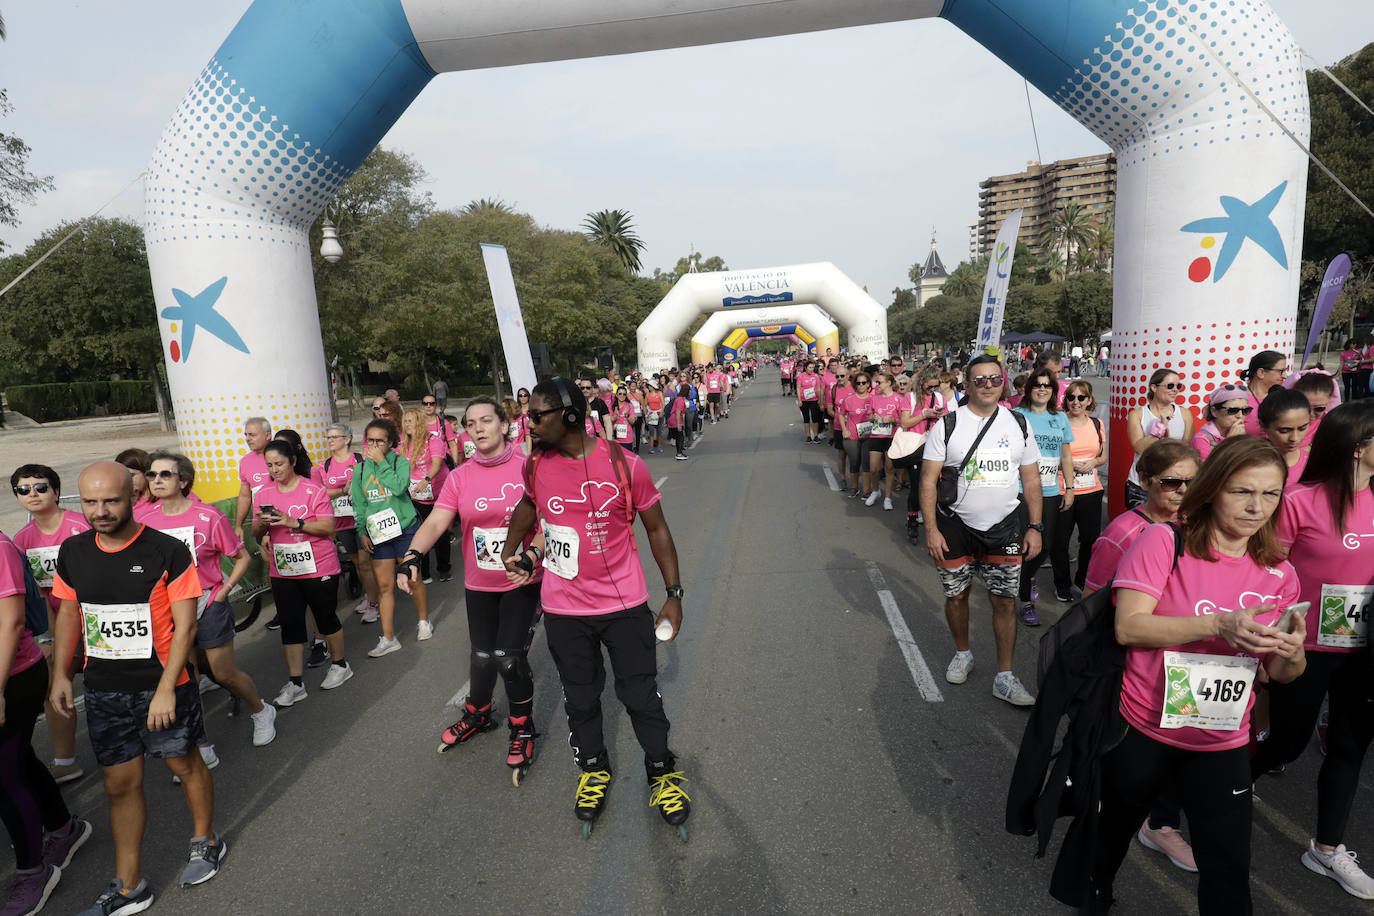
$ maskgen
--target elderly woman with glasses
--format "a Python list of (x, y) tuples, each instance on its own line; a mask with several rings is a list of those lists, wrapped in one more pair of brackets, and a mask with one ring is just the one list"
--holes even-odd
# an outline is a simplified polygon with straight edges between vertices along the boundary
[(1164, 367), (1155, 371), (1149, 380), (1146, 404), (1131, 410), (1127, 418), (1127, 435), (1136, 455), (1125, 483), (1125, 503), (1128, 509), (1144, 502), (1146, 494), (1141, 485), (1137, 467), (1140, 454), (1157, 441), (1173, 438), (1187, 444), (1193, 437), (1193, 417), (1177, 400), (1184, 387), (1181, 377), (1175, 370)]
[(1225, 384), (1211, 391), (1203, 413), (1205, 423), (1192, 437), (1191, 443), (1204, 461), (1216, 446), (1229, 437), (1246, 435), (1245, 420), (1254, 410), (1248, 401), (1246, 389), (1239, 385)]

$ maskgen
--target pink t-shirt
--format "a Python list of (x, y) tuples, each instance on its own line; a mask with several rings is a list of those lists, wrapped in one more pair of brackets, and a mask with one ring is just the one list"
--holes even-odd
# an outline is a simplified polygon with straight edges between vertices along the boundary
[[(1264, 434), (1259, 422), (1259, 400), (1251, 393), (1247, 387), (1246, 392), (1247, 400), (1249, 405), (1252, 409), (1250, 413), (1244, 417), (1244, 423), (1246, 434), (1263, 437)], [(1242, 386), (1246, 383), (1241, 382)]]
[(477, 452), (476, 444), (465, 430), (459, 434), (457, 439), (461, 452), (464, 462)]
[(717, 394), (725, 390), (728, 379), (724, 373), (718, 371), (707, 374), (707, 382), (708, 392)]
[[(1289, 559), (1301, 576), (1301, 599), (1313, 603), (1306, 618), (1307, 632), (1305, 644), (1307, 651), (1362, 652), (1364, 643), (1356, 637), (1355, 626), (1367, 627), (1374, 593), (1374, 492), (1367, 488), (1357, 492), (1352, 506), (1347, 509), (1343, 528), (1337, 528), (1325, 484), (1289, 484), (1279, 514), (1277, 536), (1280, 543), (1290, 551)], [(1351, 611), (1362, 611), (1357, 622)]]
[(1296, 463), (1289, 466), (1286, 480), (1288, 484), (1295, 484), (1300, 480), (1310, 456), (1310, 449), (1305, 446), (1299, 446), (1299, 457)]
[[(1300, 588), (1297, 573), (1286, 559), (1273, 567), (1261, 567), (1247, 556), (1237, 557), (1218, 555), (1215, 561), (1200, 560), (1185, 551), (1171, 575), (1175, 551), (1175, 537), (1168, 525), (1152, 525), (1141, 533), (1122, 560), (1113, 585), (1115, 599), (1123, 588), (1141, 592), (1159, 599), (1153, 614), (1157, 616), (1189, 617), (1224, 613), (1264, 603), (1274, 603), (1277, 609), (1255, 617), (1260, 625), (1273, 625), (1285, 608), (1297, 600)], [(1245, 747), (1249, 741), (1249, 719), (1254, 700), (1253, 683), (1248, 689), (1243, 716), (1236, 730), (1218, 730), (1193, 727), (1165, 728), (1160, 726), (1166, 690), (1164, 656), (1166, 651), (1230, 657), (1255, 657), (1234, 648), (1217, 636), (1168, 649), (1128, 646), (1120, 700), (1120, 712), (1133, 727), (1162, 743), (1189, 750), (1216, 751)]]
[(1085, 574), (1084, 591), (1097, 591), (1111, 584), (1116, 574), (1123, 556), (1139, 535), (1152, 522), (1135, 510), (1128, 510), (1112, 519), (1093, 545), (1089, 565)]
[(673, 400), (671, 408), (668, 415), (667, 424), (670, 429), (681, 429), (683, 425), (683, 419), (687, 410), (688, 400), (682, 397), (678, 397)]
[[(411, 460), (408, 453), (403, 455), (410, 463), (410, 495), (414, 503), (432, 505), (435, 501), (435, 496), (443, 487), (449, 472), (442, 458), (448, 451), (441, 438), (427, 437), (424, 449), (419, 460)], [(424, 480), (437, 459), (439, 468), (432, 475), (432, 480), (428, 482)]]
[(614, 439), (617, 443), (632, 444), (634, 437), (634, 412), (631, 403), (627, 401), (614, 408), (612, 420), (612, 434)]
[(338, 497), (330, 497), (334, 510), (336, 532), (353, 529), (357, 526), (353, 510), (350, 489), (356, 461), (354, 456), (351, 452), (341, 460), (331, 456), (327, 459), (328, 467), (326, 471), (324, 462), (314, 466), (311, 473), (311, 479), (318, 484), (325, 486), (327, 490), (337, 490), (341, 488), (345, 491)]
[(1191, 442), (1192, 447), (1197, 451), (1204, 461), (1224, 438), (1214, 423), (1209, 421), (1200, 428), (1193, 436)]
[(69, 537), (87, 530), (91, 527), (82, 514), (64, 509), (59, 525), (53, 534), (45, 534), (39, 530), (36, 521), (30, 521), (14, 535), (13, 542), (23, 553), (40, 588), (54, 611), (59, 607), (61, 601), (50, 593), (56, 566), (58, 547)]
[(803, 402), (816, 401), (820, 398), (822, 391), (822, 379), (814, 373), (803, 372), (796, 377), (796, 382), (798, 397)]
[[(503, 464), (487, 467), (469, 460), (449, 474), (435, 504), (437, 508), (455, 512), (461, 521), (465, 587), (476, 591), (503, 592), (512, 590), (516, 587), (508, 578), (500, 558), (512, 514), (524, 494), (523, 470), (525, 458), (516, 451)], [(534, 540), (533, 529), (521, 545), (526, 548)], [(535, 582), (543, 578), (543, 568), (535, 567)]]
[(270, 482), (271, 478), (266, 465), (265, 456), (258, 452), (250, 452), (242, 457), (239, 462), (239, 478), (242, 484), (246, 484), (252, 492), (256, 492), (260, 487)]
[[(626, 520), (627, 494), (622, 492), (608, 450), (614, 446), (599, 439), (586, 461), (569, 459), (556, 451), (539, 453), (534, 472), (534, 501), (546, 538), (545, 577), (540, 595), (546, 612), (582, 616), (599, 615), (635, 607), (648, 601), (648, 591), (631, 521)], [(639, 513), (656, 504), (661, 498), (642, 459), (632, 453), (624, 453), (630, 476), (629, 504)]]
[(781, 378), (788, 379), (792, 377), (793, 371), (793, 364), (788, 361), (783, 361), (780, 365)]
[[(272, 548), (267, 554), (271, 576), (287, 578), (317, 578), (339, 574), (341, 567), (332, 537), (312, 535), (297, 531), (294, 526), (271, 525), (267, 532)], [(282, 492), (279, 484), (270, 481), (253, 495), (254, 515), (260, 514), (261, 505), (271, 505), (293, 519), (302, 519), (307, 522), (333, 517), (333, 506), (324, 487), (315, 481), (299, 478), (296, 487), (288, 492)], [(278, 567), (277, 556), (279, 549), (291, 554), (298, 569), (307, 570), (313, 561), (314, 572), (304, 572), (296, 576), (284, 576)]]
[(859, 435), (856, 424), (868, 422), (871, 415), (870, 396), (851, 393), (841, 398), (838, 402), (838, 412), (843, 421), (846, 439), (857, 439), (867, 437)]
[[(0, 532), (0, 598), (7, 598), (18, 595), (22, 601), (26, 593), (26, 586), (23, 570), (24, 561), (18, 547), (4, 534)], [(42, 654), (34, 642), (33, 635), (26, 626), (20, 629), (16, 656), (10, 668), (11, 676), (25, 671), (42, 659)], [(21, 617), (24, 612), (21, 605)]]
[(435, 418), (426, 425), (431, 436), (438, 438), (444, 443), (446, 448), (449, 443), (455, 441), (457, 434), (453, 426), (446, 418), (436, 414)]
[(177, 537), (190, 547), (202, 589), (207, 591), (218, 588), (224, 580), (220, 557), (236, 555), (244, 546), (225, 515), (213, 506), (203, 504), (193, 504), (179, 515), (171, 516), (165, 515), (161, 502), (155, 502), (134, 513), (136, 520), (152, 528)]
[(834, 393), (839, 380), (832, 374), (827, 372), (822, 378), (822, 405), (823, 407), (832, 405)]
[(928, 409), (938, 410), (939, 416), (929, 419), (919, 420), (912, 430), (922, 433), (928, 433), (931, 429), (947, 411), (943, 395), (938, 390), (928, 393), (922, 392), (912, 392), (908, 402), (902, 408), (915, 417), (919, 417)]
[(870, 396), (869, 400), (872, 419), (875, 424), (884, 424), (891, 428), (882, 433), (875, 427), (873, 438), (890, 438), (897, 427), (900, 419), (899, 414), (904, 401), (909, 404), (909, 400), (894, 392), (888, 395), (877, 393)]
[[(1073, 434), (1073, 440), (1070, 446), (1071, 458), (1075, 462), (1096, 459), (1104, 446), (1096, 424), (1091, 417), (1083, 425), (1075, 426), (1070, 420), (1070, 427)], [(1102, 490), (1098, 469), (1094, 469), (1084, 474), (1075, 473), (1074, 488), (1076, 497)], [(1059, 476), (1061, 489), (1065, 484), (1062, 470)]]

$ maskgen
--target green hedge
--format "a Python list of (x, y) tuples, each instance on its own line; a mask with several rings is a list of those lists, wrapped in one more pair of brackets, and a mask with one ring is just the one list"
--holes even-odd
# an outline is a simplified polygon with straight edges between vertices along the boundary
[(156, 401), (150, 382), (143, 380), (128, 381), (99, 381), (10, 386), (4, 392), (11, 409), (40, 423), (73, 418), (107, 414), (147, 413), (156, 411)]

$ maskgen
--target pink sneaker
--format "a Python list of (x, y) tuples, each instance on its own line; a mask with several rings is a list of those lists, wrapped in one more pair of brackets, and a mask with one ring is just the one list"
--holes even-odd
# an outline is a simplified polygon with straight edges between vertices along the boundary
[(1147, 848), (1167, 856), (1174, 865), (1183, 870), (1194, 873), (1198, 871), (1190, 844), (1185, 840), (1180, 832), (1172, 827), (1164, 826), (1157, 829), (1150, 828), (1148, 818), (1142, 825), (1137, 835), (1139, 842)]

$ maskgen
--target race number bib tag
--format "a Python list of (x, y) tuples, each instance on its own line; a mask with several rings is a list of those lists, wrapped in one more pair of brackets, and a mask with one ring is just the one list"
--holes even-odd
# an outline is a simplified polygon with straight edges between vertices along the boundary
[(392, 507), (388, 507), (368, 517), (365, 525), (369, 539), (375, 544), (385, 543), (398, 537), (402, 531), (397, 514)]
[(1370, 615), (1374, 613), (1374, 586), (1363, 586), (1329, 584), (1323, 585), (1320, 602), (1320, 620), (1318, 624), (1317, 644), (1324, 647), (1343, 648), (1364, 647), (1367, 643), (1367, 626)]
[(557, 525), (544, 521), (541, 526), (545, 537), (545, 554), (543, 565), (551, 573), (565, 579), (571, 580), (577, 576), (580, 538), (577, 530), (572, 527)]
[(877, 421), (873, 423), (871, 435), (877, 437), (889, 437), (893, 435), (895, 424), (890, 421)]
[(1043, 488), (1052, 488), (1057, 487), (1059, 471), (1061, 466), (1059, 460), (1048, 461), (1042, 460), (1038, 466), (1039, 473), (1041, 484)]
[(351, 498), (351, 494), (346, 493), (332, 500), (333, 506), (333, 513), (336, 518), (355, 518), (355, 509)]
[(88, 657), (114, 660), (147, 659), (153, 656), (151, 608), (149, 603), (123, 604), (98, 604), (82, 603), (81, 608), (83, 617), (85, 645)]
[(804, 387), (801, 391), (801, 396), (803, 400), (814, 400), (816, 396), (816, 391), (814, 387)]
[(1014, 481), (1016, 470), (1013, 466), (1009, 448), (980, 448), (965, 468), (965, 477), (968, 488), (1003, 488), (1010, 487)]
[(272, 543), (273, 555), (278, 575), (285, 577), (297, 577), (313, 575), (317, 570), (312, 542), (306, 541), (297, 543)]
[(870, 421), (861, 421), (856, 424), (856, 437), (861, 438), (871, 436), (874, 431), (874, 424)]
[(629, 424), (621, 422), (614, 425), (614, 435), (617, 440), (625, 439), (629, 437)]
[(1250, 657), (1224, 656), (1166, 651), (1164, 655), (1165, 691), (1160, 727), (1168, 729), (1192, 727), (1218, 731), (1234, 731), (1240, 728), (1249, 702), (1251, 685), (1257, 669), (1257, 659)]
[(30, 548), (25, 551), (26, 558), (35, 579), (40, 587), (49, 588), (53, 587), (57, 559), (60, 546)]
[(479, 569), (495, 571), (503, 571), (505, 568), (500, 558), (507, 536), (508, 529), (504, 527), (494, 528), (473, 527), (474, 548), (477, 565)]
[(463, 452), (465, 460), (469, 459), (476, 451), (476, 446), (474, 442), (468, 441), (463, 441)]
[(410, 484), (410, 493), (413, 499), (424, 501), (429, 501), (434, 499), (432, 482), (424, 479), (412, 480)]
[(168, 529), (163, 532), (181, 541), (188, 547), (193, 561), (193, 565), (198, 565), (198, 561), (196, 555), (195, 534), (195, 530), (193, 526), (187, 526)]
[(1076, 490), (1083, 489), (1091, 489), (1098, 485), (1096, 470), (1095, 468), (1086, 472), (1076, 472), (1074, 476), (1074, 486)]

